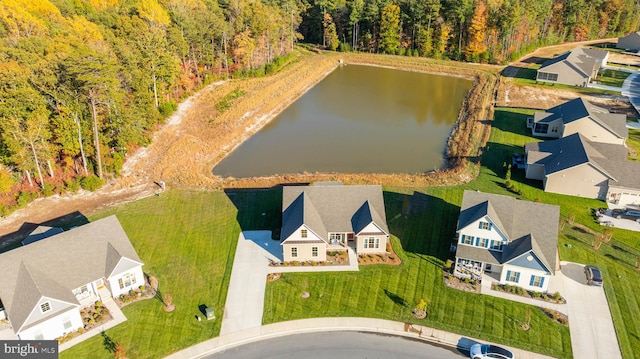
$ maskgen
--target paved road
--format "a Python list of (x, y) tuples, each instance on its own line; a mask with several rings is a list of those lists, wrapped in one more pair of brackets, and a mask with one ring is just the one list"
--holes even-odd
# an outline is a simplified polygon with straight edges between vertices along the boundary
[(361, 358), (371, 359), (375, 358), (404, 359), (454, 359), (465, 358), (468, 353), (449, 348), (437, 346), (420, 341), (407, 338), (387, 335), (357, 332), (346, 332), (334, 331), (293, 335), (247, 344), (205, 357), (209, 359), (234, 359), (238, 358), (249, 359), (297, 359), (302, 358), (325, 359), (356, 359)]
[(568, 305), (571, 340), (574, 358), (613, 359), (622, 358), (607, 300), (603, 287), (587, 286), (583, 265), (569, 262), (561, 262), (563, 274), (565, 278), (565, 296)]

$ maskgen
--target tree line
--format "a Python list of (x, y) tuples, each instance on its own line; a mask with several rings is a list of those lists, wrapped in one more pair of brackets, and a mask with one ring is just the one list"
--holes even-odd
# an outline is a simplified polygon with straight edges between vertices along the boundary
[(152, 132), (176, 107), (179, 100), (212, 81), (239, 76), (259, 76), (267, 73), (293, 50), (296, 42), (302, 40), (332, 49), (387, 53), (482, 62), (502, 63), (539, 45), (624, 34), (637, 29), (640, 18), (640, 0), (200, 0), (0, 0), (0, 213), (6, 206), (27, 201), (32, 196), (82, 187), (95, 188), (107, 177), (118, 176), (128, 150), (148, 144)]
[(96, 188), (106, 177), (118, 175), (128, 149), (148, 144), (153, 129), (176, 108), (180, 99), (216, 79), (237, 76), (263, 74), (290, 52), (300, 35), (297, 30), (305, 4), (295, 0), (1, 0), (0, 5), (0, 200), (0, 210), (16, 201), (29, 200), (16, 197), (35, 191), (50, 193), (81, 185)]
[(477, 62), (504, 63), (532, 50), (536, 47), (568, 41), (580, 41), (624, 35), (637, 30), (640, 24), (640, 0), (535, 0), (531, 1), (511, 0), (310, 0), (300, 27), (304, 40), (321, 44), (331, 49), (350, 50), (452, 59)]

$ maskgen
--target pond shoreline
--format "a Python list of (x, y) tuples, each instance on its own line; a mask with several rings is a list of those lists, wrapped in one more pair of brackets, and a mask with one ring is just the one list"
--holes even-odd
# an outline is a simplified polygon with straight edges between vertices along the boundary
[[(415, 61), (406, 62), (406, 58), (369, 54), (351, 54), (347, 53), (338, 55), (344, 64), (372, 66), (463, 78), (472, 80), (473, 84), (464, 100), (456, 122), (453, 126), (444, 150), (446, 165), (445, 169), (414, 174), (399, 173), (393, 174), (367, 173), (301, 173), (245, 178), (222, 178), (211, 175), (218, 180), (218, 188), (228, 188), (269, 187), (280, 184), (291, 183), (308, 183), (316, 181), (336, 180), (348, 184), (381, 184), (395, 186), (413, 186), (454, 185), (468, 182), (477, 176), (479, 168), (478, 164), (482, 149), (488, 139), (490, 128), (490, 121), (482, 120), (492, 118), (493, 108), (492, 104), (498, 80), (497, 74), (468, 67), (460, 67), (450, 66), (446, 61), (431, 65), (424, 59), (408, 58)], [(307, 84), (295, 99), (287, 99), (287, 104), (292, 103), (323, 79), (339, 65), (337, 60), (334, 66), (324, 72), (322, 78), (316, 78), (312, 84)], [(252, 128), (250, 134), (237, 143), (233, 148), (237, 147), (267, 124), (281, 112), (270, 113), (267, 121), (260, 121), (258, 128)], [(210, 171), (224, 156), (217, 158), (208, 169)], [(403, 59), (402, 64), (392, 63), (397, 58)], [(451, 62), (458, 65), (469, 65)], [(285, 110), (285, 105), (280, 111)]]

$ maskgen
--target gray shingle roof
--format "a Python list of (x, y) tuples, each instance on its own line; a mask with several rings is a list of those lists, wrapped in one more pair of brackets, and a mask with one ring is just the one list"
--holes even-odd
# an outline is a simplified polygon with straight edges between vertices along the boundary
[(458, 245), (456, 251), (456, 257), (461, 258), (478, 261), (485, 263), (495, 264), (498, 265), (502, 263), (502, 252), (492, 251), (482, 248), (466, 245)]
[(585, 77), (591, 76), (595, 69), (599, 66), (599, 62), (607, 56), (607, 51), (594, 49), (589, 49), (579, 46), (570, 51), (569, 51), (558, 56), (543, 63), (538, 71), (541, 71), (548, 67), (560, 62), (562, 62), (570, 69), (580, 74)]
[[(456, 257), (463, 257), (469, 259), (481, 260), (490, 256), (495, 257), (500, 254), (499, 262), (503, 263), (515, 253), (533, 249), (536, 254), (554, 271), (556, 263), (556, 258), (559, 216), (560, 210), (558, 206), (520, 200), (506, 196), (466, 190), (464, 193), (460, 213), (459, 223), (465, 222), (469, 224), (476, 220), (488, 215), (494, 223), (508, 238), (510, 243), (501, 253), (464, 245), (457, 245)], [(467, 257), (472, 254), (481, 257)], [(465, 227), (459, 225), (458, 230)], [(516, 246), (511, 248), (511, 243)], [(490, 213), (490, 207), (494, 212)], [(482, 251), (487, 252), (481, 255)]]
[(381, 185), (344, 185), (333, 183), (318, 183), (311, 186), (283, 186), (283, 213), (281, 239), (285, 240), (299, 227), (304, 224), (324, 240), (328, 241), (328, 232), (352, 232), (357, 233), (372, 222), (379, 226), (385, 233), (389, 233), (386, 221), (386, 217)]
[(541, 142), (527, 143), (524, 148), (527, 155), (527, 164), (542, 164), (545, 168), (545, 174), (552, 174), (582, 164), (589, 163), (598, 168), (609, 177), (609, 185), (640, 189), (640, 163), (628, 161), (627, 157), (628, 149), (623, 145), (593, 142), (578, 133), (560, 139)]
[(63, 232), (64, 231), (60, 228), (46, 226), (40, 225), (26, 237), (22, 242), (23, 246), (40, 240)]
[(535, 112), (533, 121), (543, 123), (549, 123), (561, 118), (564, 125), (588, 117), (613, 134), (621, 138), (628, 138), (628, 130), (626, 126), (626, 116), (623, 114), (614, 114), (610, 113), (605, 109), (595, 105), (581, 98), (576, 98), (549, 109), (543, 112)]
[(122, 227), (115, 216), (111, 216), (47, 238), (13, 250), (0, 254), (0, 267), (2, 271), (0, 278), (0, 296), (15, 329), (22, 326), (37, 302), (43, 296), (62, 301), (79, 304), (72, 294), (72, 290), (100, 278), (106, 277), (110, 273), (105, 273), (108, 263), (112, 263), (115, 254), (107, 248), (111, 246), (123, 257), (142, 264)]
[(601, 144), (591, 142), (579, 133), (575, 133), (566, 137), (554, 140), (530, 143), (525, 144), (525, 151), (527, 154), (527, 164), (540, 164), (544, 165), (546, 175), (552, 174), (561, 171), (583, 164), (590, 163), (599, 168), (606, 173), (608, 177), (613, 178), (613, 174), (607, 172), (607, 166), (602, 166), (608, 159), (593, 146)]
[[(531, 235), (527, 235), (515, 241), (507, 247), (507, 248), (503, 253), (502, 261), (505, 263), (509, 262), (522, 255), (531, 251), (537, 254), (544, 253), (543, 249), (539, 245), (538, 241)], [(555, 260), (554, 262), (554, 266), (552, 267), (546, 256), (538, 256), (544, 265), (548, 269), (553, 273), (555, 269)], [(552, 257), (555, 258), (555, 255)]]

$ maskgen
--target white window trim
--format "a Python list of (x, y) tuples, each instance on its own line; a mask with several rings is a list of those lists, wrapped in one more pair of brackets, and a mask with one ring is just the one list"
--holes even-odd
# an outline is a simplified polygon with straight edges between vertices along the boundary
[[(40, 304), (40, 309), (41, 313), (45, 313), (51, 311), (51, 305), (50, 301), (47, 301)], [(45, 305), (47, 308), (48, 309), (44, 309)]]

